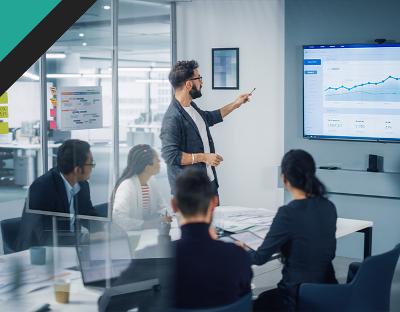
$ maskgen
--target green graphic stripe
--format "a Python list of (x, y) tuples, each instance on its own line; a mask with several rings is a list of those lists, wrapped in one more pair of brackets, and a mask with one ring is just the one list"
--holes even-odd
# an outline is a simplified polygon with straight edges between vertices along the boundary
[[(61, 0), (2, 0), (0, 8), (0, 62), (27, 36), (61, 1)], [(67, 2), (72, 0), (63, 0)]]

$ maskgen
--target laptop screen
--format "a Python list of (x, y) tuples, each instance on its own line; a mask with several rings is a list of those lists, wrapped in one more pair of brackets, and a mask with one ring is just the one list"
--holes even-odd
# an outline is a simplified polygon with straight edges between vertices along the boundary
[(111, 230), (111, 234), (107, 236), (105, 232), (100, 232), (90, 235), (90, 239), (85, 242), (79, 242), (77, 245), (77, 253), (84, 285), (95, 282), (104, 281), (108, 277), (112, 279), (120, 276), (123, 271), (130, 265), (132, 259), (130, 249), (128, 237), (125, 233), (121, 232), (115, 233), (115, 230)]

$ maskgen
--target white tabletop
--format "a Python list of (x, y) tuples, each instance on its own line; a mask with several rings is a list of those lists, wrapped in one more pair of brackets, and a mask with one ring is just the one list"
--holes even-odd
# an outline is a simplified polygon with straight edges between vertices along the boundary
[[(39, 272), (43, 271), (43, 275), (53, 271), (53, 267), (39, 266), (34, 266), (30, 265), (29, 251), (25, 251), (0, 257), (0, 302), (1, 310), (8, 311), (31, 311), (37, 309), (46, 303), (50, 304), (52, 311), (97, 311), (97, 301), (102, 292), (92, 290), (84, 287), (80, 276), (80, 272), (64, 270), (66, 268), (78, 265), (76, 254), (76, 249), (72, 247), (50, 248), (46, 248), (47, 261), (50, 262), (52, 251), (55, 250), (58, 261), (59, 272), (55, 274), (67, 274), (70, 278), (71, 285), (70, 300), (70, 304), (60, 304), (55, 302), (54, 292), (52, 283), (33, 283), (22, 288), (20, 297), (10, 297), (10, 293), (4, 293), (1, 287), (1, 283), (5, 275), (10, 273), (10, 266), (19, 260), (21, 267), (28, 269), (28, 275), (33, 266), (33, 272)], [(366, 228), (374, 226), (372, 221), (338, 218), (336, 237), (339, 238)], [(148, 230), (128, 232), (128, 236), (137, 242), (131, 248), (138, 250), (157, 244), (158, 231), (155, 229), (148, 229)], [(171, 230), (171, 236), (172, 240), (180, 238), (180, 229), (175, 226)], [(228, 211), (237, 211), (238, 208), (228, 207), (226, 209), (219, 207), (224, 216), (229, 215)], [(254, 271), (255, 276), (265, 273), (262, 266)], [(27, 289), (32, 290), (40, 287), (42, 285), (48, 285), (41, 289), (26, 293)], [(274, 212), (270, 210), (265, 214), (270, 215)], [(37, 276), (43, 280), (42, 274)], [(274, 265), (280, 264), (275, 260)]]
[(364, 220), (353, 219), (337, 218), (336, 238), (339, 238), (350, 234), (364, 229), (373, 226), (373, 222)]
[[(0, 148), (16, 149), (33, 150), (40, 150), (41, 148), (41, 144), (37, 144), (23, 143), (11, 142), (13, 143), (0, 143)], [(62, 144), (56, 143), (49, 143), (48, 146), (48, 148), (55, 148), (60, 146)]]

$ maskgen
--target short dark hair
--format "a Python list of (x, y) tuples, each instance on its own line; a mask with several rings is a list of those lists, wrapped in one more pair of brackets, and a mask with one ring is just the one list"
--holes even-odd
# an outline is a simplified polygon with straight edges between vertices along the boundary
[(90, 146), (87, 142), (75, 139), (65, 141), (58, 149), (57, 156), (57, 165), (60, 172), (64, 174), (68, 174), (72, 172), (75, 167), (83, 167), (87, 160), (88, 155), (90, 151)]
[(192, 60), (190, 61), (179, 61), (174, 65), (169, 74), (169, 80), (171, 84), (174, 89), (181, 87), (188, 79), (192, 78), (194, 74), (194, 70), (198, 68), (199, 66), (197, 62), (198, 61)]
[(178, 177), (176, 181), (176, 188), (175, 197), (178, 208), (184, 216), (206, 215), (210, 202), (210, 201), (214, 194), (212, 188), (211, 183), (206, 173), (197, 169), (189, 168), (183, 171)]

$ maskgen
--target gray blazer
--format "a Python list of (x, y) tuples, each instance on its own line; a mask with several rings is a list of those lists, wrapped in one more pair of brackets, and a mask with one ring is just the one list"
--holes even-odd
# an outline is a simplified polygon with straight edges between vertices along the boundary
[[(182, 152), (191, 153), (204, 153), (204, 148), (198, 128), (188, 113), (182, 107), (174, 96), (164, 116), (160, 135), (162, 146), (162, 158), (166, 161), (167, 167), (168, 177), (171, 189), (171, 193), (175, 194), (175, 181), (177, 177), (184, 168), (181, 164)], [(220, 110), (210, 111), (204, 111), (198, 108), (194, 102), (191, 102), (191, 106), (200, 114), (205, 122), (211, 153), (215, 153), (214, 143), (209, 128), (215, 124), (223, 121)], [(190, 166), (206, 171), (206, 165), (203, 163), (198, 163)], [(218, 182), (215, 167), (211, 167), (215, 177), (215, 181), (218, 187)]]

